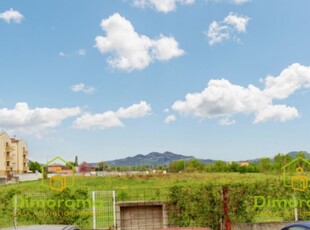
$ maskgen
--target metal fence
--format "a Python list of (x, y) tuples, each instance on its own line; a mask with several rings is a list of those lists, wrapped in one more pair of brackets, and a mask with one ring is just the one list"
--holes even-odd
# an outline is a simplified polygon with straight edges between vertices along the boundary
[(24, 193), (13, 196), (6, 206), (10, 215), (4, 215), (6, 219), (0, 217), (0, 227), (49, 224), (75, 224), (82, 227), (82, 229), (120, 229), (124, 230), (135, 229), (157, 229), (168, 226), (168, 215), (166, 203), (168, 191), (167, 189), (150, 188), (148, 189), (125, 189), (105, 191), (93, 191), (87, 192), (86, 199), (81, 200), (80, 198), (73, 197), (69, 195), (64, 199), (61, 193), (54, 192), (56, 196), (51, 198), (49, 194), (39, 193)]
[[(92, 200), (92, 228), (95, 229), (106, 229), (115, 228), (116, 226), (116, 198), (115, 191), (93, 191), (91, 192)], [(96, 205), (99, 200), (102, 205)]]

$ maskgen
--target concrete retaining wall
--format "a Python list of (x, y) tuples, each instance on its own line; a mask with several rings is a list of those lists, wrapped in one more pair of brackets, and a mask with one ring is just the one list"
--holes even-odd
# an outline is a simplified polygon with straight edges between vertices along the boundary
[(40, 173), (35, 173), (31, 174), (15, 174), (14, 177), (18, 177), (18, 181), (20, 182), (25, 181), (32, 181), (37, 180), (42, 178), (42, 174)]

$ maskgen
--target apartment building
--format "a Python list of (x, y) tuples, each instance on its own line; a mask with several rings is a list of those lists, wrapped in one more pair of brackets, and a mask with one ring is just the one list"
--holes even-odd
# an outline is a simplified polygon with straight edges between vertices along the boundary
[(27, 145), (25, 141), (12, 138), (5, 132), (0, 132), (0, 177), (6, 177), (10, 179), (14, 174), (20, 174), (27, 173), (29, 164), (28, 155)]

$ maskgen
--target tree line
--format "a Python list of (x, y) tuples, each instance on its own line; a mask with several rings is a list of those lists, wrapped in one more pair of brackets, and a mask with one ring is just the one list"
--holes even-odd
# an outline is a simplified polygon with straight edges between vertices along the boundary
[[(206, 164), (201, 162), (196, 159), (188, 160), (190, 161), (181, 160), (177, 160), (172, 162), (169, 166), (169, 172), (196, 172), (194, 171), (202, 172), (228, 172), (251, 173), (277, 173), (281, 171), (282, 167), (288, 164), (298, 157), (305, 159), (307, 158), (307, 152), (298, 152), (294, 158), (289, 154), (283, 154), (279, 153), (274, 156), (274, 158), (269, 158), (265, 157), (254, 161), (247, 161), (244, 165), (239, 162), (234, 162), (216, 161), (212, 163)], [(301, 166), (308, 171), (310, 167), (306, 164), (301, 162)], [(291, 168), (288, 170), (295, 170), (295, 168)]]
[[(248, 161), (243, 163), (232, 161), (234, 162), (228, 162), (219, 160), (212, 163), (208, 163), (206, 164), (196, 159), (186, 160), (176, 160), (172, 162), (168, 165), (158, 166), (137, 166), (133, 167), (125, 166), (109, 166), (106, 162), (102, 161), (98, 163), (95, 167), (91, 167), (87, 162), (78, 163), (76, 157), (75, 162), (68, 162), (65, 166), (69, 169), (71, 165), (79, 168), (79, 172), (85, 173), (91, 171), (116, 171), (120, 172), (125, 171), (139, 171), (160, 170), (164, 170), (168, 172), (174, 173), (185, 172), (228, 172), (251, 173), (264, 173), (277, 172), (281, 171), (282, 167), (286, 165), (293, 160), (298, 157), (305, 159), (307, 158), (307, 152), (297, 152), (294, 159), (290, 154), (283, 154), (279, 153), (274, 156), (274, 158), (269, 158), (265, 157), (254, 161)], [(37, 171), (41, 172), (41, 165), (37, 162), (30, 162), (29, 169), (34, 172)], [(308, 170), (309, 166), (307, 165), (301, 165)]]

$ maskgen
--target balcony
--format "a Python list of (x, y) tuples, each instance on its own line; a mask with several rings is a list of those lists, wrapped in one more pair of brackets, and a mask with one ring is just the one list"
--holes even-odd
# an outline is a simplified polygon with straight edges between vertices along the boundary
[(27, 158), (23, 158), (23, 162), (26, 163), (28, 162), (28, 159)]
[(6, 161), (14, 161), (14, 160), (12, 156), (6, 156)]
[(24, 166), (23, 169), (24, 172), (28, 172), (28, 167)]
[(6, 166), (6, 171), (11, 171), (11, 166)]
[(24, 149), (23, 150), (23, 155), (27, 155), (28, 154), (28, 150)]
[(10, 146), (6, 146), (5, 149), (6, 152), (12, 152), (14, 149)]

